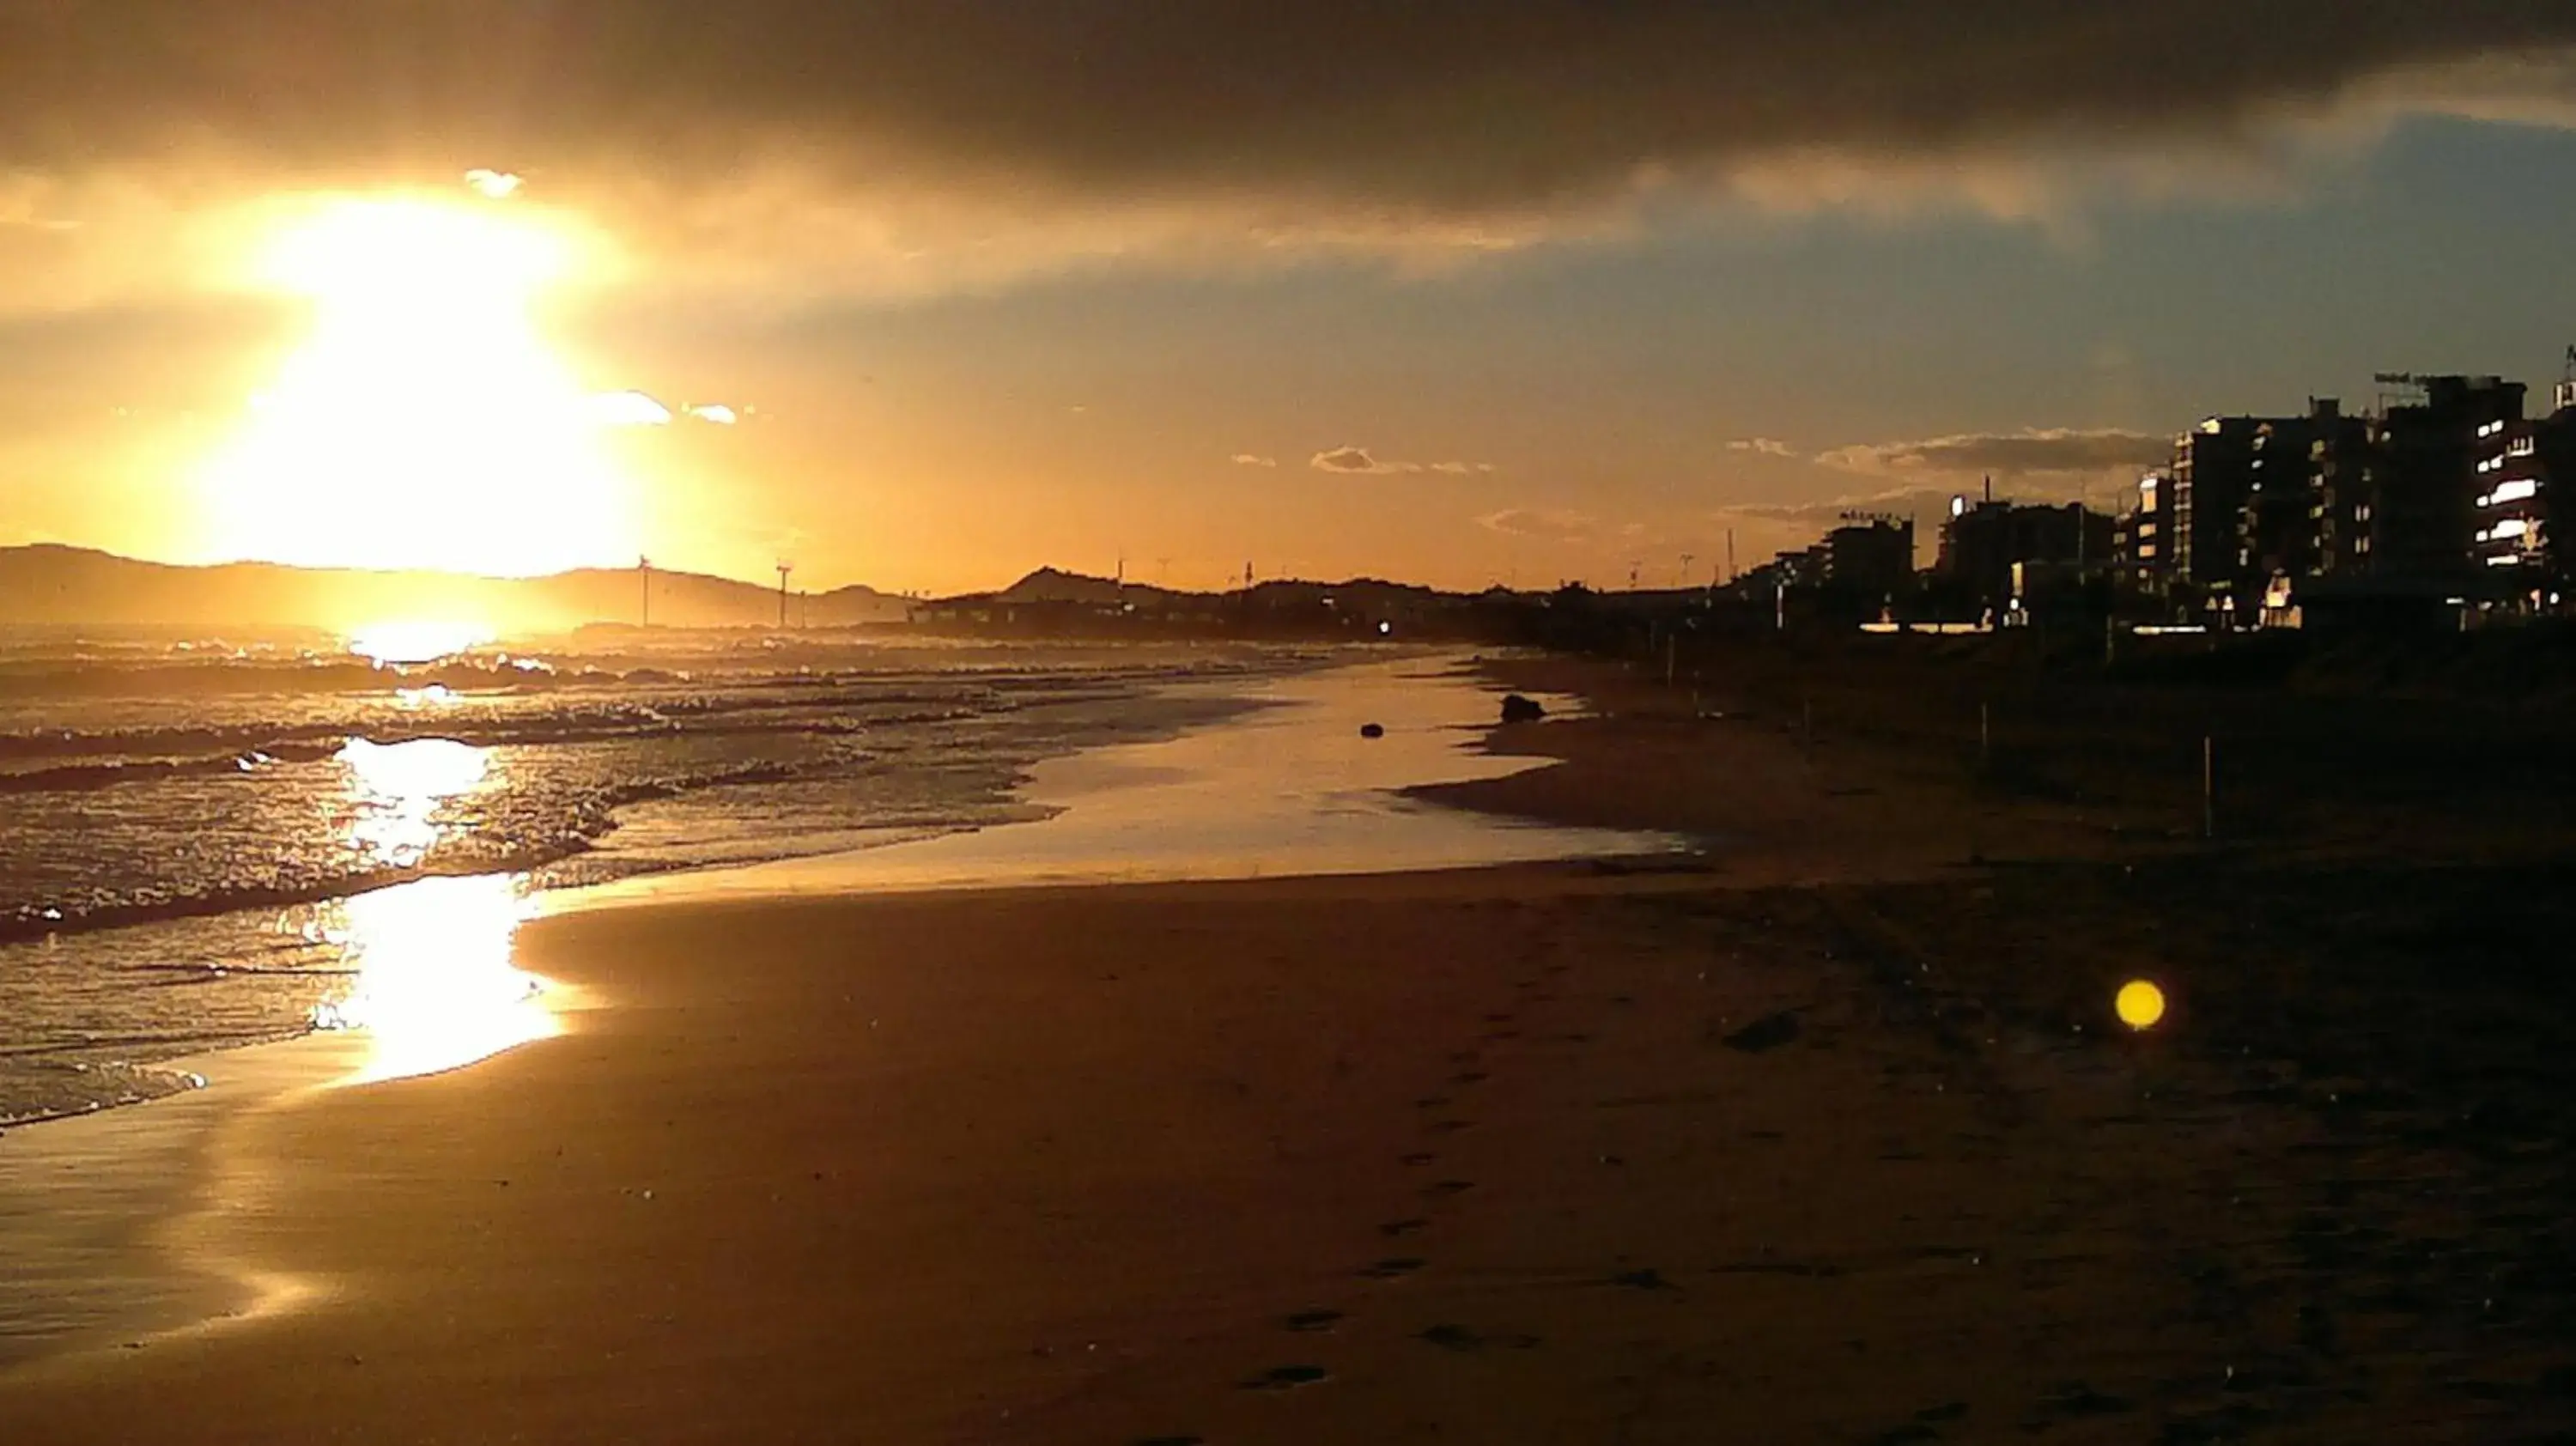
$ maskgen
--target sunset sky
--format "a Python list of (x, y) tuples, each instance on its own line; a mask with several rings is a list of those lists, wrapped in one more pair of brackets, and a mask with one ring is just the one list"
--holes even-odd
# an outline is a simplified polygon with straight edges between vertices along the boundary
[(1992, 473), (2005, 488), (2102, 502), (2205, 412), (2297, 410), (2312, 393), (2368, 404), (2374, 370), (2500, 371), (2546, 386), (2576, 335), (2576, 7), (2563, 0), (1956, 0), (1459, 1), (999, 0), (0, 0), (0, 544), (52, 540), (183, 561), (236, 557), (532, 571), (579, 562), (760, 574), (783, 555), (809, 584), (945, 590), (994, 585), (1041, 563), (1204, 587), (1233, 576), (1380, 574), (1448, 584), (1673, 581), (1687, 552), (1704, 579), (1733, 526), (1747, 566), (1850, 505), (1911, 507)]

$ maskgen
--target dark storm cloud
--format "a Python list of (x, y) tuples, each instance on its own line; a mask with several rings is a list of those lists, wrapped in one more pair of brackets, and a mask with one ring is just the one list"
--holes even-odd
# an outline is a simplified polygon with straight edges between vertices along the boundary
[(863, 180), (873, 168), (928, 168), (942, 185), (979, 176), (1125, 199), (1277, 191), (1425, 215), (1501, 213), (1630, 186), (1641, 172), (1815, 148), (1875, 155), (1933, 153), (2043, 137), (2116, 143), (2219, 134), (2400, 71), (2478, 58), (2538, 54), (2576, 43), (2576, 6), (2557, 0), (1948, 0), (1299, 0), (1042, 0), (29, 0), (0, 0), (0, 167), (43, 172), (159, 161), (197, 149), (286, 173), (375, 175), (406, 164), (449, 176), (468, 164), (684, 178), (780, 155)]
[(276, 217), (249, 214), (282, 193), (435, 185), (576, 215), (634, 266), (584, 272), (739, 296), (950, 292), (1085, 265), (1233, 266), (1345, 253), (1427, 268), (1549, 241), (1615, 235), (1725, 201), (1771, 210), (1956, 208), (2080, 230), (2080, 203), (2094, 194), (2220, 194), (2276, 186), (2282, 160), (2427, 112), (2576, 124), (2576, 5), (2564, 0), (2130, 0), (1299, 0), (8, 0), (0, 0), (0, 310), (92, 305), (238, 269), (244, 237), (271, 233)]

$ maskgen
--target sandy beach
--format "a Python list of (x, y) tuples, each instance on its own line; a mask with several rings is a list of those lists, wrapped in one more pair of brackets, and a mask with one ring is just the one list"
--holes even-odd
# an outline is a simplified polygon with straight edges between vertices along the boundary
[[(2243, 931), (2171, 915), (2161, 891), (2198, 886), (2276, 901), (2284, 929), (2369, 899), (2471, 909), (2480, 894), (2340, 872), (2247, 876), (2167, 847), (2118, 850), (2097, 811), (1963, 796), (1934, 772), (1851, 745), (1619, 706), (1497, 740), (1567, 764), (1429, 792), (1562, 824), (1681, 830), (1712, 842), (1706, 854), (1303, 878), (670, 900), (557, 914), (518, 931), (513, 962), (556, 983), (560, 1033), (446, 1074), (277, 1091), (220, 1119), (136, 1256), (178, 1263), (226, 1297), (212, 1317), (64, 1349), (0, 1375), (0, 1436), (11, 1442), (918, 1441), (2544, 1441), (2576, 1426), (2563, 1159), (2549, 1155), (2565, 989), (2516, 974), (2442, 1000), (2456, 1045), (2379, 1050), (2424, 963), (2353, 949), (2333, 972), (2282, 946), (2274, 969), (2227, 968)], [(2119, 983), (2143, 974), (2173, 993), (2165, 1028), (2130, 1036), (2110, 1012)], [(2539, 860), (2511, 887), (2565, 898), (2561, 868)], [(1558, 679), (1616, 704), (1626, 683), (1600, 672)], [(2445, 1048), (2483, 1051), (2473, 1080)]]

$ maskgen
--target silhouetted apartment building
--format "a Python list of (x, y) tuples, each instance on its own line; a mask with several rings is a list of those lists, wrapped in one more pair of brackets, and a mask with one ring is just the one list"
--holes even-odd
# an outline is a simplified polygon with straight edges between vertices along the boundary
[(2218, 590), (2230, 588), (2238, 574), (2239, 520), (2254, 480), (2255, 440), (2268, 419), (2241, 416), (2209, 418), (2177, 438), (2169, 474), (2171, 517), (2164, 542), (2169, 552), (2169, 575), (2174, 582)]
[(2376, 444), (2371, 423), (2362, 419), (2357, 426), (2332, 428), (2313, 442), (2309, 472), (2313, 502), (2314, 540), (2310, 574), (2317, 576), (2354, 576), (2366, 573), (2373, 561), (2375, 514)]
[(1972, 505), (1963, 497), (1953, 498), (1950, 518), (1943, 524), (1937, 572), (1955, 591), (1966, 593), (1976, 605), (2002, 611), (2024, 597), (2023, 584), (2039, 571), (2080, 572), (2088, 568), (2107, 569), (2113, 565), (2113, 519), (2073, 503), (2062, 506), (2019, 504), (1993, 501), (1990, 484), (1985, 499)]
[(1854, 516), (1830, 532), (1824, 541), (1826, 580), (1837, 589), (1883, 602), (1911, 592), (1915, 578), (1914, 553), (1914, 521), (1910, 518)]
[[(2435, 376), (2391, 379), (2417, 388), (2422, 400), (2390, 407), (2374, 425), (2368, 505), (2369, 574), (2392, 581), (2464, 580), (2471, 575), (2480, 516), (2496, 509), (2495, 495), (2515, 466), (2512, 436), (2524, 419), (2525, 385), (2492, 377)], [(2490, 533), (2505, 520), (2500, 513), (2484, 527)], [(2536, 455), (2535, 437), (2525, 457)]]
[(2135, 504), (2115, 518), (2111, 556), (2123, 582), (2144, 592), (2161, 593), (2172, 566), (2171, 541), (2175, 490), (2169, 479), (2160, 474), (2150, 474), (2139, 481)]
[(2551, 415), (2506, 428), (2504, 460), (2474, 497), (2472, 544), (2492, 583), (2517, 607), (2537, 611), (2561, 608), (2570, 573), (2567, 541), (2576, 531), (2576, 460), (2576, 350), (2571, 350), (2569, 378), (2558, 385)]
[(2252, 443), (2246, 496), (2239, 513), (2236, 578), (2244, 591), (2279, 594), (2277, 605), (2286, 605), (2287, 582), (2320, 572), (2326, 544), (2324, 495), (2329, 477), (2338, 477), (2348, 461), (2368, 456), (2369, 424), (2365, 418), (2344, 415), (2336, 398), (2311, 398), (2305, 417), (2265, 419), (2258, 424)]
[(2479, 461), (2480, 472), (2472, 505), (2470, 548), (2477, 565), (2509, 594), (2519, 592), (2522, 576), (2542, 577), (2549, 562), (2549, 479), (2539, 453), (2541, 434), (2548, 424), (2544, 421), (2514, 420), (2499, 435), (2504, 450)]

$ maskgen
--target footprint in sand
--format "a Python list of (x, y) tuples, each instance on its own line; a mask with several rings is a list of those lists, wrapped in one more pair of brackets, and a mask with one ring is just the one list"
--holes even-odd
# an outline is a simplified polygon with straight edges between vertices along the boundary
[(1461, 1352), (1473, 1352), (1481, 1349), (1485, 1342), (1479, 1334), (1463, 1326), (1445, 1323), (1432, 1326), (1419, 1333), (1417, 1338), (1444, 1349)]
[(1453, 1197), (1465, 1193), (1475, 1187), (1472, 1181), (1449, 1179), (1437, 1182), (1425, 1188), (1424, 1195), (1439, 1198)]
[(2096, 1390), (2082, 1380), (2059, 1383), (2041, 1397), (2033, 1414), (2035, 1419), (2096, 1417), (2128, 1414), (2135, 1409), (2131, 1402)]
[(1284, 1327), (1291, 1332), (1310, 1333), (1331, 1331), (1345, 1318), (1344, 1313), (1336, 1310), (1319, 1308), (1297, 1312), (1285, 1318)]
[(1293, 1364), (1274, 1367), (1241, 1383), (1243, 1390), (1286, 1391), (1328, 1380), (1331, 1374), (1322, 1367), (1308, 1364)]
[(1436, 1153), (1428, 1152), (1412, 1152), (1401, 1157), (1401, 1163), (1410, 1167), (1420, 1167), (1429, 1165), (1437, 1159)]
[(1379, 1227), (1382, 1235), (1391, 1238), (1400, 1238), (1417, 1233), (1427, 1228), (1430, 1222), (1426, 1219), (1416, 1217), (1388, 1222)]
[(1394, 1257), (1380, 1260), (1359, 1272), (1364, 1278), (1384, 1280), (1400, 1279), (1421, 1270), (1426, 1263), (1423, 1259), (1414, 1257)]

